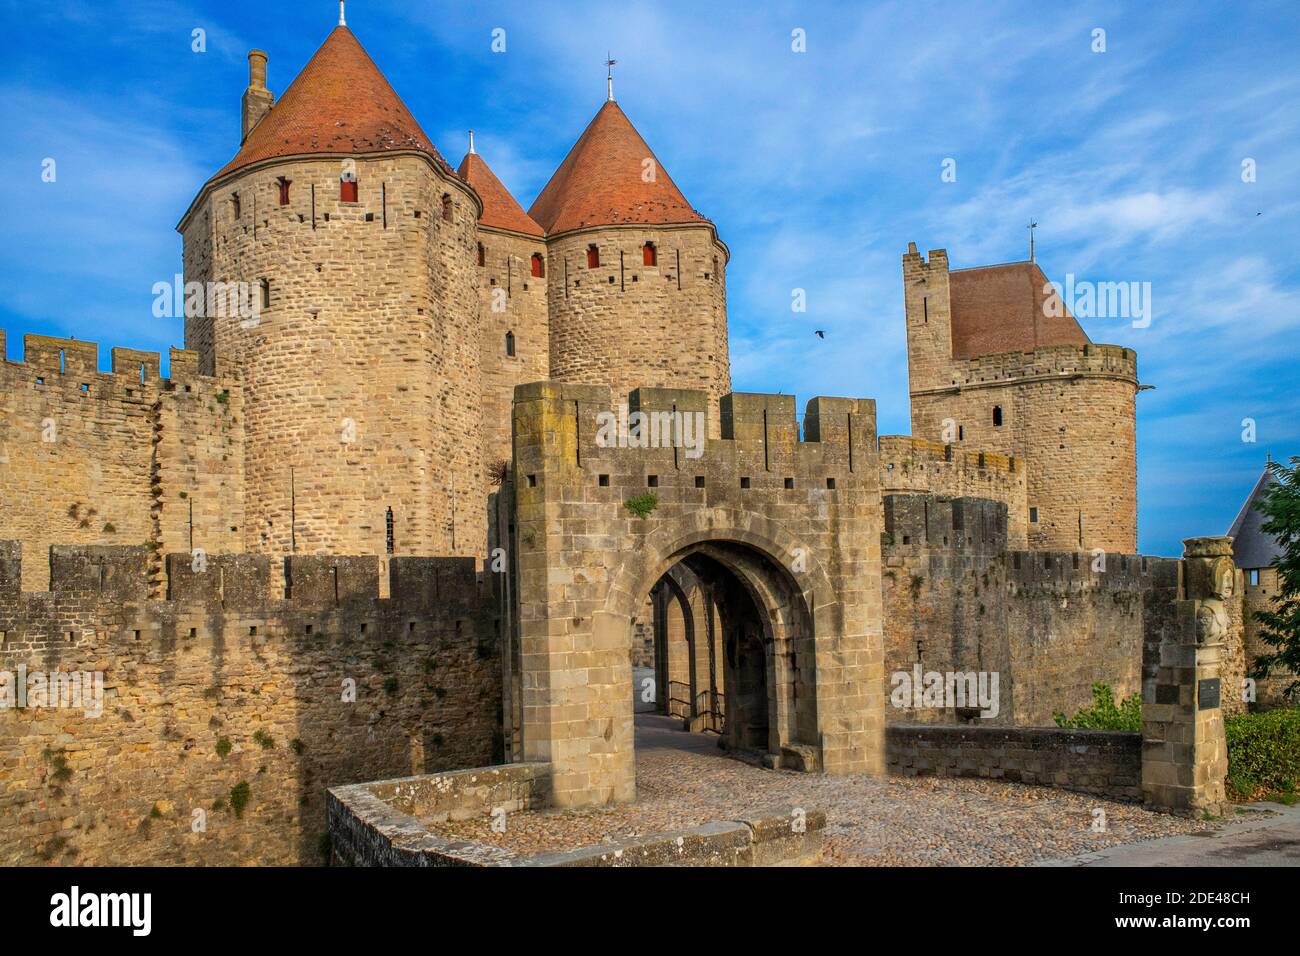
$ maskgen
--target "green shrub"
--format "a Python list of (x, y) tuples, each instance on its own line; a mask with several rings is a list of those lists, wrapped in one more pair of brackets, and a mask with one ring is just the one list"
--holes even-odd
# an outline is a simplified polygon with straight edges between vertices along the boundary
[(1247, 799), (1271, 793), (1292, 794), (1300, 781), (1300, 708), (1280, 708), (1262, 712), (1238, 714), (1224, 719), (1229, 765), (1228, 782), (1237, 797)]
[(1092, 687), (1093, 707), (1080, 709), (1071, 719), (1061, 712), (1054, 712), (1053, 719), (1058, 727), (1123, 731), (1141, 731), (1141, 694), (1134, 694), (1116, 706), (1113, 688), (1107, 683), (1094, 683)]
[(242, 818), (242, 815), (251, 797), (251, 786), (245, 781), (239, 783), (231, 789), (229, 797), (229, 803), (237, 818)]
[(657, 508), (658, 498), (654, 493), (649, 492), (627, 499), (624, 503), (624, 507), (637, 517), (643, 519), (647, 517)]
[(272, 737), (265, 730), (259, 729), (253, 733), (253, 740), (260, 745), (263, 750), (273, 749), (275, 745)]
[(216, 752), (219, 757), (223, 759), (231, 753), (232, 749), (232, 745), (228, 737), (220, 737), (216, 744)]

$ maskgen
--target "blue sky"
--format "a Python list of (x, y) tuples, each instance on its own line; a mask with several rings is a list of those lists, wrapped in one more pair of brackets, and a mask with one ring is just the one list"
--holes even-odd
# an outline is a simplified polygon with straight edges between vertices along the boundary
[[(715, 222), (732, 251), (728, 282), (733, 387), (742, 390), (875, 397), (882, 435), (909, 431), (900, 257), (908, 242), (948, 251), (953, 268), (1026, 258), (1026, 221), (1036, 218), (1038, 259), (1050, 278), (1151, 282), (1154, 315), (1148, 329), (1115, 319), (1083, 321), (1091, 339), (1136, 348), (1145, 391), (1138, 398), (1139, 537), (1143, 553), (1175, 554), (1184, 536), (1225, 532), (1270, 451), (1276, 457), (1300, 454), (1300, 270), (1296, 225), (1300, 204), (1300, 23), (1294, 3), (940, 3), (456, 2), (422, 3), (352, 0), (348, 23), (449, 161), (459, 163), (470, 126), (479, 151), (526, 208), (604, 99), (605, 50), (614, 51), (618, 100), (692, 203)], [(98, 340), (103, 364), (112, 345), (161, 350), (183, 343), (180, 321), (153, 319), (151, 286), (180, 270), (181, 243), (173, 228), (202, 182), (235, 153), (248, 48), (269, 52), (269, 85), (280, 94), (337, 21), (335, 2), (118, 2), (35, 4), (3, 0), (4, 60), (0, 72), (7, 241), (0, 262), (0, 327), (7, 330), (9, 359), (20, 359), (23, 332)], [(807, 290), (808, 313), (791, 313), (793, 288)], [(45, 157), (57, 159), (57, 182), (40, 180)], [(506, 53), (491, 52), (492, 30), (506, 30)], [(206, 30), (207, 52), (191, 51), (193, 29)], [(940, 181), (946, 158), (957, 160), (957, 181)], [(791, 51), (794, 29), (806, 31), (806, 53)], [(1256, 421), (1256, 443), (1242, 441), (1244, 418)], [(1092, 52), (1095, 28), (1105, 29), (1106, 52)], [(1246, 158), (1256, 161), (1256, 182), (1241, 181)]]

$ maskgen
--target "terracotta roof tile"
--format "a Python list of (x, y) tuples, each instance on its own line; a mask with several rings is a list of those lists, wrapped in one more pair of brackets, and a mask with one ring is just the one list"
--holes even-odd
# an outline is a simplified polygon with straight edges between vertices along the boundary
[[(953, 357), (964, 359), (1011, 351), (1030, 351), (1038, 347), (1063, 344), (1082, 345), (1091, 342), (1081, 326), (1055, 294), (1045, 295), (1043, 290), (1048, 280), (1034, 261), (951, 271), (949, 277)], [(1050, 298), (1057, 302), (1053, 316), (1045, 315), (1044, 304)]]
[[(669, 224), (709, 221), (691, 207), (654, 154), (615, 102), (608, 100), (595, 116), (529, 210), (529, 214), (549, 235), (589, 226), (630, 223)], [(656, 175), (649, 183), (643, 179), (643, 161), (654, 158)]]
[(381, 72), (347, 27), (339, 26), (332, 31), (287, 90), (246, 139), (235, 157), (212, 178), (217, 178), (233, 170), (270, 158), (321, 152), (363, 154), (388, 150), (411, 149), (423, 151), (450, 172), (448, 166)]
[(541, 226), (526, 214), (523, 209), (477, 153), (467, 153), (457, 170), (459, 177), (472, 186), (483, 202), (483, 212), (478, 221), (484, 226), (498, 228), (540, 237), (545, 234)]

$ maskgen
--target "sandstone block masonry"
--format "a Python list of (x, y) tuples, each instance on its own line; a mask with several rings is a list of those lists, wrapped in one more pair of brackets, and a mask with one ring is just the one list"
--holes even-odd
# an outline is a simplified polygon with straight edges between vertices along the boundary
[(18, 541), (29, 558), (23, 565), (23, 591), (44, 591), (50, 584), (50, 565), (42, 559), (52, 544), (145, 545), (148, 549), (147, 573), (152, 595), (162, 596), (162, 555), (170, 551), (198, 549), (213, 553), (243, 550), (245, 532), (243, 391), (237, 381), (198, 374), (196, 352), (170, 351), (171, 378), (160, 377), (160, 355), (114, 347), (110, 372), (100, 372), (96, 343), (27, 334), (23, 362), (0, 361), (0, 537)]
[(256, 324), (209, 314), (185, 318), (186, 343), (199, 353), (201, 370), (241, 379), (245, 404), (246, 525), (243, 550), (266, 553), (484, 554), (480, 304), (476, 260), (480, 201), (472, 189), (425, 153), (397, 151), (379, 156), (298, 158), (253, 164), (205, 185), (179, 226), (183, 239), (186, 282), (245, 282), (259, 292), (262, 308)]
[(388, 564), (391, 597), (380, 599), (376, 557), (296, 556), (283, 563), (289, 591), (274, 589), (268, 555), (211, 555), (201, 571), (190, 553), (166, 555), (165, 600), (150, 599), (147, 547), (58, 546), (50, 551), (51, 590), (34, 594), (19, 591), (22, 555), (17, 542), (0, 542), (0, 673), (103, 673), (103, 714), (87, 715), (82, 709), (4, 708), (0, 713), (0, 861), (9, 866), (49, 862), (95, 864), (313, 864), (323, 862), (326, 787), (500, 761), (501, 665), (495, 604), (476, 581), (472, 559), (396, 557)]
[[(880, 509), (874, 402), (817, 397), (808, 404), (802, 442), (795, 421), (793, 397), (734, 393), (721, 399), (721, 437), (709, 439), (700, 458), (687, 458), (682, 449), (602, 447), (596, 440), (595, 418), (616, 398), (607, 388), (542, 383), (518, 388), (514, 409), (519, 658), (521, 665), (520, 733), (523, 759), (553, 766), (553, 798), (560, 806), (627, 801), (635, 798), (630, 657), (635, 619), (654, 585), (681, 560), (753, 596), (749, 618), (723, 613), (730, 660), (740, 640), (746, 640), (751, 710), (741, 709), (743, 683), (727, 675), (728, 721), (753, 733), (742, 744), (761, 748), (784, 766), (820, 767), (831, 773), (884, 772), (880, 609)], [(706, 391), (640, 389), (627, 399), (633, 409), (657, 413), (707, 409)], [(637, 499), (653, 506), (639, 516), (630, 505)]]
[(948, 261), (945, 250), (931, 250), (928, 261), (911, 248), (903, 260), (913, 438), (981, 450), (1025, 462), (1028, 545), (1031, 549), (1137, 551), (1135, 405), (1137, 387), (1136, 356), (1130, 349), (1106, 345), (1056, 344), (966, 358), (955, 357)]

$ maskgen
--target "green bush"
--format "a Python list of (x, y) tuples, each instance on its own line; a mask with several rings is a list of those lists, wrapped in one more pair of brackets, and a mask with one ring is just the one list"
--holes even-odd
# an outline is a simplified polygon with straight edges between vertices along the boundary
[(1224, 720), (1229, 762), (1228, 783), (1238, 798), (1245, 799), (1271, 793), (1292, 793), (1300, 782), (1300, 708), (1281, 708), (1267, 711), (1229, 716)]
[(627, 499), (624, 503), (624, 507), (639, 518), (644, 519), (655, 510), (658, 504), (658, 498), (654, 493), (649, 492)]
[(1079, 710), (1071, 719), (1063, 713), (1054, 711), (1053, 718), (1058, 727), (1123, 731), (1141, 731), (1141, 694), (1134, 694), (1116, 706), (1113, 688), (1105, 683), (1093, 683), (1092, 688), (1093, 706)]

